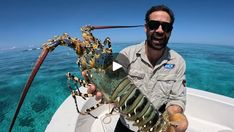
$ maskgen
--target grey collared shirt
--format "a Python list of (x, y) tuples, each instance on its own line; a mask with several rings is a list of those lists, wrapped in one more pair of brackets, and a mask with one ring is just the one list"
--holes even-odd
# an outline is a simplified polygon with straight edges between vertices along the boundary
[(120, 52), (129, 58), (129, 64), (124, 64), (127, 68), (129, 76), (133, 81), (136, 86), (144, 93), (153, 104), (157, 110), (164, 104), (166, 104), (166, 108), (171, 105), (179, 105), (184, 111), (185, 107), (186, 99), (185, 75), (186, 66), (184, 59), (176, 52), (167, 47), (162, 57), (157, 61), (155, 66), (153, 68), (146, 55), (144, 46), (145, 42), (140, 43), (140, 44), (127, 47)]

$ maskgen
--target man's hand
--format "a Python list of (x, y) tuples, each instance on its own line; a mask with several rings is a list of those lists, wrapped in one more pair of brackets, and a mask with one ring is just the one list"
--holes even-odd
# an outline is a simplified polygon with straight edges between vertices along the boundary
[(172, 127), (169, 128), (169, 132), (185, 132), (188, 127), (188, 121), (186, 117), (183, 113), (183, 111), (181, 107), (176, 105), (172, 105), (167, 108), (167, 112), (169, 113), (169, 120), (171, 123)]
[[(96, 100), (100, 100), (102, 97), (102, 93), (97, 91), (96, 88), (97, 87), (93, 84), (89, 84), (87, 88), (88, 88), (87, 91), (87, 93), (91, 94), (95, 94), (96, 96)], [(83, 70), (82, 75), (86, 81), (87, 79), (88, 81), (88, 77), (87, 77), (85, 72)]]

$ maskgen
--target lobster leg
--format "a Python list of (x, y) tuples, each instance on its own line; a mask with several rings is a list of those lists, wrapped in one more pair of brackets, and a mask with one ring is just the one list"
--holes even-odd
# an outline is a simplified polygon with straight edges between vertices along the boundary
[(72, 94), (73, 99), (74, 99), (77, 112), (82, 115), (89, 115), (93, 117), (93, 118), (97, 118), (98, 117), (93, 115), (90, 113), (93, 109), (94, 110), (99, 107), (101, 103), (97, 103), (96, 105), (89, 108), (84, 111), (86, 112), (81, 112), (78, 107), (76, 96), (75, 94)]
[[(72, 94), (72, 95), (76, 95), (82, 97), (85, 101), (87, 97), (92, 97), (95, 95), (93, 94), (88, 94), (80, 92), (79, 88), (77, 84), (81, 85), (79, 86), (87, 87), (88, 85), (87, 81), (80, 79), (77, 77), (68, 72), (66, 75), (68, 80), (68, 87), (70, 90)], [(71, 80), (73, 81), (76, 88), (76, 90), (73, 90), (71, 86), (70, 85), (70, 80)]]
[(82, 115), (87, 115), (87, 114), (95, 118), (98, 118), (90, 113), (90, 112), (94, 110), (99, 107), (102, 103), (102, 102), (97, 103), (96, 105), (89, 108), (84, 111), (86, 112), (81, 112), (78, 107), (77, 102), (76, 96), (79, 96), (86, 100), (86, 98), (91, 97), (95, 96), (94, 95), (94, 94), (81, 93), (77, 85), (78, 82), (80, 86), (86, 87), (89, 84), (84, 80), (80, 79), (77, 77), (68, 72), (66, 75), (67, 75), (68, 81), (71, 80), (73, 81), (76, 87), (76, 90), (73, 90), (70, 84), (71, 83), (68, 83), (68, 87), (71, 91), (71, 94), (75, 102), (76, 108), (78, 113)]
[(73, 80), (75, 84), (76, 83), (79, 83), (80, 86), (87, 87), (88, 85), (87, 81), (80, 79), (72, 74), (68, 72), (66, 75), (68, 79), (69, 80)]

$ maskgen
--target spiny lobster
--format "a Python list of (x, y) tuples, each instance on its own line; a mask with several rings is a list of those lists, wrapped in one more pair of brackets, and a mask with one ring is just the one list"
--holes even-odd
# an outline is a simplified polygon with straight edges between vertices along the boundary
[[(119, 69), (115, 71), (112, 70), (112, 61), (116, 60), (112, 50), (110, 39), (108, 36), (102, 44), (101, 41), (94, 37), (91, 31), (95, 29), (112, 28), (116, 28), (139, 27), (137, 26), (103, 26), (97, 27), (88, 25), (81, 28), (82, 33), (83, 41), (76, 38), (72, 38), (66, 33), (61, 36), (55, 38), (43, 44), (43, 50), (38, 60), (35, 65), (22, 94), (19, 102), (9, 130), (10, 131), (12, 130), (13, 126), (28, 90), (36, 74), (44, 60), (49, 52), (53, 51), (57, 46), (66, 46), (74, 49), (78, 57), (77, 63), (81, 71), (85, 71), (87, 75), (88, 79), (84, 80), (78, 78), (70, 73), (67, 73), (68, 81), (74, 81), (77, 85), (77, 83), (85, 87), (90, 83), (92, 83), (96, 85), (98, 91), (103, 92), (103, 98), (101, 103), (114, 103), (116, 107), (120, 114), (130, 121), (134, 121), (134, 125), (138, 126), (139, 131), (166, 131), (170, 125), (167, 111), (162, 114), (158, 112), (158, 111), (142, 92), (134, 85), (128, 75), (123, 68)], [(84, 99), (88, 97), (93, 96), (92, 94), (84, 94), (79, 91), (79, 89), (73, 90), (71, 85), (68, 82), (68, 86), (71, 91), (73, 97), (76, 98), (75, 96), (80, 96)], [(78, 113), (83, 114), (88, 114), (94, 117), (90, 112), (92, 110), (96, 108), (92, 107), (84, 112), (79, 111), (78, 106), (77, 109)], [(97, 103), (97, 108), (99, 105)], [(117, 58), (120, 56), (119, 54)]]

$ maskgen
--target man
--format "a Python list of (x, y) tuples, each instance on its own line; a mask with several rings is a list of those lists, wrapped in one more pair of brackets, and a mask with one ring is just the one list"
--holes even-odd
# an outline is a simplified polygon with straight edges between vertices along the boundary
[[(172, 11), (167, 6), (162, 5), (151, 7), (147, 12), (145, 16), (145, 23), (146, 41), (140, 44), (128, 47), (121, 51), (122, 54), (128, 57), (130, 63), (127, 65), (127, 69), (129, 76), (133, 81), (136, 86), (146, 95), (156, 108), (162, 112), (166, 110), (172, 118), (178, 113), (182, 113), (179, 120), (177, 125), (173, 125), (173, 129), (177, 132), (182, 132), (186, 130), (188, 126), (188, 122), (186, 118), (183, 114), (185, 107), (186, 100), (185, 75), (185, 62), (183, 58), (176, 52), (167, 47), (167, 44), (171, 34), (173, 27), (174, 19), (174, 15)], [(115, 131), (130, 131), (123, 124), (119, 119)], [(96, 90), (94, 85), (90, 85), (88, 92), (92, 93)], [(97, 91), (96, 95), (97, 99), (101, 97), (101, 93)]]

